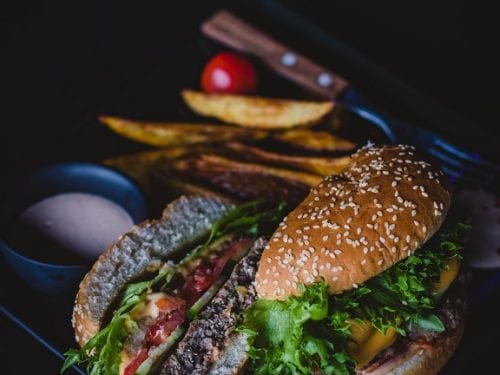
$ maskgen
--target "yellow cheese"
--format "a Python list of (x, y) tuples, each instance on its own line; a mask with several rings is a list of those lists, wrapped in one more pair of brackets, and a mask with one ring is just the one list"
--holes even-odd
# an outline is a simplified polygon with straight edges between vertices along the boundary
[[(359, 369), (365, 366), (381, 351), (392, 345), (396, 339), (397, 335), (396, 330), (390, 326), (385, 335), (373, 327), (369, 322), (365, 321), (351, 320), (350, 323), (351, 340), (347, 344), (347, 351), (357, 362), (357, 368)], [(445, 292), (458, 274), (460, 269), (460, 258), (454, 258), (448, 261), (448, 270), (442, 272), (440, 278), (439, 282), (434, 285), (433, 290), (435, 294), (439, 295)]]
[(351, 336), (352, 341), (348, 343), (347, 348), (348, 353), (357, 361), (357, 368), (362, 368), (367, 364), (381, 351), (392, 345), (396, 338), (397, 334), (394, 328), (390, 327), (385, 334), (382, 333), (376, 329), (367, 322), (352, 321), (350, 322)]
[(453, 281), (457, 276), (459, 272), (461, 262), (459, 258), (453, 258), (447, 262), (448, 270), (446, 270), (441, 273), (440, 280), (433, 287), (433, 292), (438, 295), (443, 294), (448, 288)]

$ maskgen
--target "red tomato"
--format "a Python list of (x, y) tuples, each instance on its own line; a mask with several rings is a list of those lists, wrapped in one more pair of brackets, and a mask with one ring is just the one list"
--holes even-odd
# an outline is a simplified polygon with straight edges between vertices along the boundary
[(154, 346), (158, 346), (164, 342), (177, 327), (183, 323), (186, 317), (186, 309), (183, 307), (178, 310), (175, 310), (169, 314), (161, 318), (153, 325), (149, 329), (147, 333), (147, 341), (148, 347)]
[(218, 92), (223, 93), (243, 94), (255, 92), (257, 85), (257, 75), (255, 70), (249, 61), (242, 56), (231, 52), (223, 52), (216, 55), (206, 64), (201, 77), (201, 86), (204, 91), (210, 93)]
[(148, 355), (148, 350), (144, 348), (138, 352), (138, 353), (132, 362), (126, 367), (124, 371), (124, 375), (134, 375), (136, 371), (145, 360), (147, 359)]
[(229, 259), (237, 253), (251, 241), (249, 238), (242, 238), (235, 242), (230, 243), (228, 247), (222, 250), (223, 252), (220, 256), (210, 261), (203, 261), (195, 268), (191, 274), (187, 276), (185, 282), (180, 291), (180, 295), (185, 299), (188, 306), (191, 306), (203, 293), (207, 291), (220, 275)]

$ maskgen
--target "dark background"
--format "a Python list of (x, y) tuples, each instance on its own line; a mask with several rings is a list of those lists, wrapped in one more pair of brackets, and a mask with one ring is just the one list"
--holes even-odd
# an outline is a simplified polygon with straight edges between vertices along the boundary
[[(176, 58), (176, 52), (197, 35), (199, 22), (222, 6), (237, 6), (240, 2), (247, 9), (262, 2), (196, 1), (88, 1), (84, 2), (19, 0), (3, 2), (0, 6), (1, 56), (0, 84), (1, 102), (0, 144), (1, 192), (18, 170), (56, 158), (62, 137), (88, 118), (95, 118), (101, 107), (121, 93), (129, 91), (152, 71), (168, 65), (168, 61)], [(410, 101), (407, 111), (403, 98), (424, 97), (422, 111), (427, 117), (446, 119), (423, 124), (470, 146), (483, 145), (491, 155), (496, 153), (500, 112), (498, 89), (500, 82), (498, 38), (500, 34), (500, 24), (491, 2), (463, 0), (431, 2), (375, 1), (302, 1), (282, 2), (348, 47), (344, 51), (358, 62), (350, 64), (339, 58), (338, 69), (354, 84), (367, 92), (373, 100), (383, 102), (402, 116), (415, 110), (417, 101)], [(35, 369), (41, 374), (55, 373), (59, 365), (51, 356), (19, 330), (7, 324), (2, 315), (0, 319), (0, 355), (3, 360), (3, 373), (25, 374)], [(398, 89), (385, 94), (384, 83), (393, 83), (394, 78)], [(273, 22), (276, 33), (280, 32), (280, 22)], [(307, 51), (316, 58), (322, 51)], [(258, 22), (260, 13), (250, 14)], [(302, 45), (306, 51), (308, 45), (304, 38)]]

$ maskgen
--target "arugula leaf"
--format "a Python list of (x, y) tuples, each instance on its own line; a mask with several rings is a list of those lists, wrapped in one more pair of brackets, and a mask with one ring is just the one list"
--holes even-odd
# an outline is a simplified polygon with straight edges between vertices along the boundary
[(453, 209), (449, 214), (446, 221), (440, 230), (433, 238), (414, 254), (378, 275), (357, 288), (338, 295), (328, 296), (326, 282), (315, 283), (306, 287), (301, 286), (301, 295), (297, 297), (293, 296), (283, 301), (274, 301), (258, 299), (250, 309), (240, 329), (246, 332), (249, 338), (251, 366), (257, 374), (279, 373), (288, 374), (312, 374), (317, 370), (326, 374), (347, 374), (353, 372), (355, 361), (347, 352), (345, 348), (350, 335), (350, 320), (368, 321), (374, 327), (384, 333), (392, 326), (399, 334), (404, 335), (415, 325), (420, 329), (440, 332), (446, 329), (438, 316), (431, 313), (438, 302), (432, 292), (432, 287), (439, 279), (442, 272), (448, 268), (447, 262), (454, 258), (459, 257), (470, 228), (468, 221), (463, 219), (464, 213)]
[(228, 234), (243, 234), (253, 236), (265, 235), (273, 231), (278, 223), (286, 216), (288, 206), (286, 202), (281, 202), (276, 208), (266, 209), (263, 200), (258, 200), (245, 203), (238, 206), (213, 224), (208, 238), (205, 243), (199, 245), (189, 252), (188, 256), (182, 260), (182, 263), (186, 263), (197, 257), (200, 251), (205, 248), (218, 239)]

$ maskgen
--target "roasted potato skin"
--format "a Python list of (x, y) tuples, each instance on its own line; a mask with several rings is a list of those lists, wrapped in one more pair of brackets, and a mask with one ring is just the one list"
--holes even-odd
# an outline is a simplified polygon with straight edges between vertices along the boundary
[(311, 186), (300, 178), (301, 174), (293, 171), (279, 170), (262, 165), (243, 163), (209, 155), (203, 155), (196, 157), (189, 157), (175, 162), (176, 169), (185, 173), (203, 185), (242, 201), (257, 199), (262, 199), (269, 202), (285, 201), (292, 204), (299, 203), (308, 193)]
[(264, 129), (268, 130), (287, 129), (297, 127), (314, 125), (333, 109), (333, 103), (329, 101), (317, 102), (267, 98), (251, 96), (224, 94), (208, 94), (191, 90), (182, 90), (183, 101), (195, 112), (201, 115), (216, 118), (224, 122), (234, 124), (242, 127)]
[(161, 147), (187, 145), (195, 144), (221, 142), (235, 140), (245, 141), (262, 139), (268, 136), (268, 132), (259, 130), (249, 129), (244, 129), (233, 126), (229, 126), (218, 124), (190, 123), (168, 122), (152, 122), (131, 120), (118, 117), (108, 116), (100, 116), (99, 121), (118, 134), (122, 136), (148, 145)]
[(291, 129), (287, 131), (274, 133), (272, 136), (273, 139), (279, 142), (297, 149), (311, 152), (322, 153), (333, 153), (353, 151), (357, 146), (357, 144), (348, 140), (336, 136), (330, 132), (323, 130), (301, 129)]
[(328, 157), (304, 156), (292, 155), (269, 151), (258, 147), (237, 142), (229, 142), (224, 146), (232, 151), (242, 159), (247, 161), (274, 165), (286, 168), (291, 168), (323, 176), (339, 174), (346, 168), (350, 160), (350, 156)]

